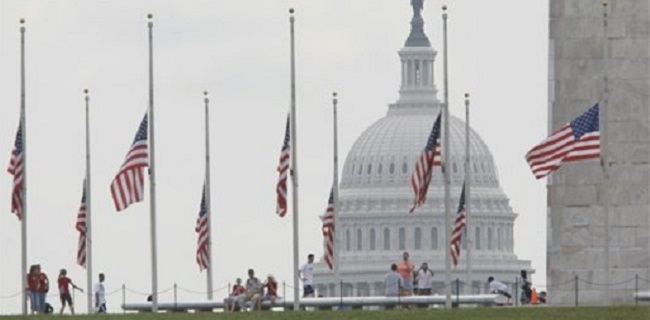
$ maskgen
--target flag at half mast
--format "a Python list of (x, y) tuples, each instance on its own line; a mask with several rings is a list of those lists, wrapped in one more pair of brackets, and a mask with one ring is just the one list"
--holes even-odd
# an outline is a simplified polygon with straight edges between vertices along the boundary
[(144, 168), (148, 166), (148, 121), (146, 113), (137, 132), (134, 140), (128, 152), (125, 160), (111, 185), (111, 192), (115, 207), (118, 212), (127, 208), (133, 203), (143, 201), (144, 195), (144, 179), (145, 175)]
[(86, 198), (86, 183), (84, 180), (84, 185), (81, 202), (77, 217), (75, 228), (79, 233), (79, 237), (77, 251), (77, 263), (81, 266), (85, 268), (86, 266), (86, 237), (87, 227), (86, 220), (87, 212), (86, 205), (87, 207)]
[(285, 133), (278, 166), (277, 170), (279, 174), (278, 182), (276, 187), (277, 199), (276, 214), (281, 217), (285, 216), (287, 212), (287, 180), (290, 169), (291, 142), (290, 127), (290, 115), (287, 115), (287, 119)]
[(441, 115), (442, 111), (436, 119), (424, 149), (418, 159), (411, 177), (411, 183), (414, 194), (414, 201), (409, 213), (411, 213), (425, 202), (433, 171), (433, 167), (441, 165), (440, 156)]
[(455, 224), (452, 230), (451, 236), (450, 249), (450, 254), (452, 258), (453, 265), (457, 267), (459, 256), (460, 258), (461, 246), (462, 235), (466, 224), (466, 209), (465, 188), (465, 184), (463, 184), (462, 190), (459, 202)]
[(541, 179), (562, 166), (564, 162), (571, 162), (599, 158), (600, 154), (599, 109), (599, 105), (596, 104), (584, 113), (559, 129), (529, 151), (526, 155), (526, 159), (531, 168), (533, 173), (537, 179)]
[(22, 120), (21, 122), (16, 135), (14, 148), (11, 153), (10, 161), (7, 172), (14, 177), (12, 190), (11, 211), (13, 214), (14, 212), (20, 221), (22, 218), (24, 195), (23, 191), (24, 179), (24, 164), (23, 166), (24, 158), (23, 147), (22, 124)]
[(200, 272), (210, 267), (210, 260), (209, 243), (210, 239), (209, 228), (209, 224), (210, 222), (206, 204), (206, 190), (204, 185), (202, 194), (202, 198), (200, 206), (199, 215), (196, 222), (195, 231), (198, 235), (196, 256), (196, 261), (199, 266)]
[(335, 231), (334, 202), (333, 187), (329, 194), (328, 204), (324, 215), (322, 219), (322, 228), (324, 251), (324, 259), (329, 269), (333, 271), (334, 257), (334, 241)]

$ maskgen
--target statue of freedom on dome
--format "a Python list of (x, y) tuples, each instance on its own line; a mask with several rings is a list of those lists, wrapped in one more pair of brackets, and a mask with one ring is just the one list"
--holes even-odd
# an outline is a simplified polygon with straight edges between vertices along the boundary
[(414, 17), (420, 16), (420, 13), (423, 8), (423, 4), (424, 0), (411, 0), (411, 4), (413, 8), (413, 13)]

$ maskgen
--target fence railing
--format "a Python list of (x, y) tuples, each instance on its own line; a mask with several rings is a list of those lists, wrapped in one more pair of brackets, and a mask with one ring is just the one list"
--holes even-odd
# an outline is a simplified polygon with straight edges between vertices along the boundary
[[(600, 283), (581, 278), (577, 275), (561, 282), (550, 284), (532, 284), (538, 293), (545, 292), (549, 295), (559, 291), (568, 292), (573, 292), (573, 305), (577, 307), (581, 305), (581, 296), (586, 292), (606, 289), (622, 291), (636, 304), (650, 301), (650, 279), (642, 278), (638, 274), (631, 278), (611, 283)], [(337, 299), (341, 307), (356, 300), (350, 298), (381, 297), (385, 296), (386, 286), (382, 283), (361, 284), (341, 281), (338, 285), (327, 287), (316, 285), (316, 299), (325, 297), (328, 305)], [(437, 282), (432, 285), (430, 296), (444, 297), (445, 288), (451, 286), (452, 293), (452, 302), (458, 305), (463, 303), (463, 299), (475, 295), (490, 295), (487, 284), (469, 284), (457, 279), (448, 284)], [(195, 301), (207, 301), (207, 291), (196, 290), (175, 284), (158, 292), (159, 302), (170, 303), (174, 306)], [(121, 293), (122, 306), (147, 302), (150, 292), (138, 290), (124, 285), (105, 294), (108, 297)], [(516, 278), (511, 281), (505, 281), (511, 290), (513, 306), (521, 306), (521, 279)], [(282, 281), (280, 297), (277, 301), (283, 307), (287, 307), (292, 303), (282, 298), (293, 296), (294, 287)], [(0, 294), (0, 303), (15, 300), (17, 305), (20, 305), (22, 290), (7, 294)], [(214, 301), (221, 301), (228, 296), (231, 283), (213, 290), (213, 294), (220, 294)], [(399, 304), (411, 299), (402, 292), (394, 298)], [(58, 301), (58, 292), (51, 292), (46, 295), (49, 301)], [(439, 298), (435, 298), (430, 304), (436, 304)], [(75, 299), (75, 291), (73, 290), (73, 302)]]

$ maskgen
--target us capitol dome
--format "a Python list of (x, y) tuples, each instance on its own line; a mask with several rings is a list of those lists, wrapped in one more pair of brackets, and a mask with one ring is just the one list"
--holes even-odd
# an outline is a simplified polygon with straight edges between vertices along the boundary
[[(441, 105), (434, 82), (434, 62), (436, 54), (423, 30), (423, 20), (415, 6), (411, 32), (399, 54), (401, 62), (401, 84), (398, 101), (389, 105), (387, 114), (365, 130), (352, 146), (342, 169), (342, 177), (339, 189), (339, 220), (336, 232), (340, 246), (340, 279), (343, 283), (343, 296), (361, 296), (384, 295), (384, 277), (393, 262), (398, 264), (404, 251), (408, 251), (416, 269), (425, 261), (434, 273), (433, 292), (444, 294), (445, 253), (449, 251), (449, 244), (445, 243), (444, 196), (443, 174), (440, 167), (435, 167), (426, 202), (412, 214), (407, 214), (414, 197), (410, 180), (412, 171), (423, 149)], [(458, 266), (452, 269), (452, 280), (460, 279), (460, 293), (486, 293), (486, 282), (489, 275), (507, 284), (513, 284), (521, 269), (533, 272), (530, 261), (519, 260), (514, 252), (513, 226), (516, 216), (506, 195), (499, 185), (498, 172), (489, 148), (473, 129), (470, 134), (471, 188), (471, 202), (468, 220), (472, 252), (471, 263), (472, 287), (466, 285), (466, 262), (468, 242), (464, 233)], [(452, 215), (455, 215), (464, 179), (465, 139), (465, 122), (450, 115), (450, 163)], [(339, 296), (339, 282), (322, 260), (316, 264), (314, 283), (319, 296)]]

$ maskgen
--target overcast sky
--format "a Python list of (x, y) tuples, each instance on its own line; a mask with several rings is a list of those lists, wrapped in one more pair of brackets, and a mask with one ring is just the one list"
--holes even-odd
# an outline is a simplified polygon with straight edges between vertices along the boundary
[[(85, 288), (85, 270), (76, 265), (77, 234), (74, 225), (81, 195), (85, 167), (84, 104), (82, 90), (87, 87), (91, 94), (92, 194), (94, 245), (94, 271), (107, 274), (106, 289), (110, 292), (124, 284), (138, 292), (150, 292), (149, 202), (136, 204), (121, 214), (115, 212), (108, 189), (131, 143), (147, 106), (147, 13), (154, 13), (154, 45), (159, 277), (160, 291), (177, 284), (186, 290), (205, 291), (205, 273), (199, 273), (195, 260), (196, 236), (194, 232), (204, 174), (204, 128), (203, 89), (211, 92), (211, 122), (213, 242), (215, 288), (223, 287), (253, 267), (262, 276), (272, 272), (280, 281), (292, 282), (291, 211), (285, 220), (275, 216), (276, 168), (290, 99), (289, 72), (289, 6), (296, 9), (297, 102), (300, 184), (300, 256), (323, 253), (319, 216), (324, 211), (331, 182), (332, 118), (331, 91), (339, 92), (339, 148), (342, 159), (363, 130), (385, 115), (388, 104), (397, 100), (401, 66), (397, 53), (408, 36), (412, 12), (409, 0), (252, 0), (248, 1), (204, 0), (39, 1), (5, 0), (0, 2), (0, 170), (4, 173), (19, 121), (20, 91), (20, 48), (19, 17), (26, 17), (26, 62), (28, 178), (28, 264), (40, 263), (53, 280), (63, 266), (75, 282)], [(472, 94), (472, 125), (493, 152), (502, 187), (518, 217), (515, 223), (515, 251), (519, 258), (532, 260), (537, 285), (546, 283), (546, 182), (535, 180), (524, 159), (525, 152), (547, 135), (548, 3), (543, 1), (495, 0), (489, 1), (449, 0), (449, 73), (451, 111), (456, 117), (464, 118), (463, 93)], [(2, 298), (20, 291), (20, 223), (10, 211), (11, 175), (2, 173), (0, 183), (0, 314), (20, 312), (20, 298)], [(435, 50), (442, 51), (441, 1), (426, 0), (424, 6), (425, 30)], [(435, 82), (442, 93), (442, 54), (437, 54)], [(121, 293), (108, 296), (109, 311), (120, 312)], [(180, 301), (201, 300), (206, 296), (179, 290)], [(145, 301), (145, 297), (127, 292), (127, 301)], [(78, 310), (85, 311), (85, 296), (77, 295)], [(171, 292), (160, 295), (160, 301), (172, 301)]]

